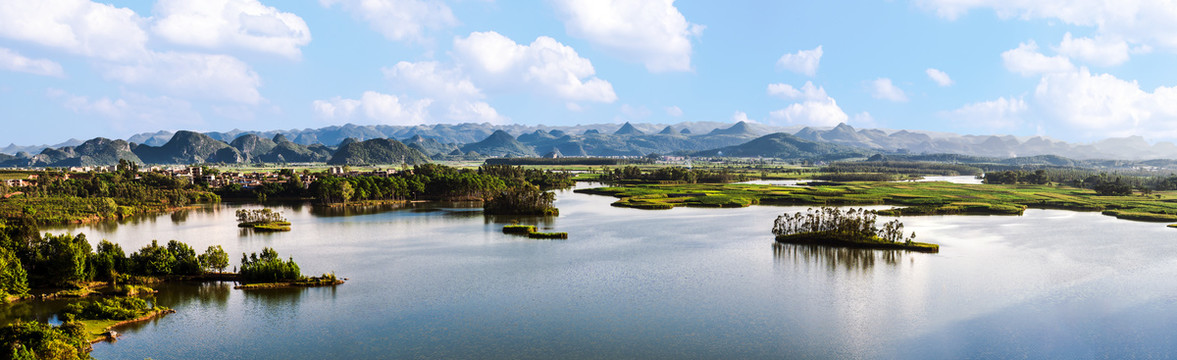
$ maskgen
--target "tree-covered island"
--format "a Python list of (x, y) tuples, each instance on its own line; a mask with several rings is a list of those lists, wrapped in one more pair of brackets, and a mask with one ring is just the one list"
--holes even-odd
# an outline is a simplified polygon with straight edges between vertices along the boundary
[(240, 209), (235, 212), (238, 223), (238, 227), (251, 229), (259, 231), (291, 231), (291, 223), (285, 219), (281, 213), (268, 209), (258, 209), (252, 210), (244, 209)]
[(939, 246), (934, 244), (915, 242), (915, 232), (904, 238), (903, 224), (897, 219), (882, 224), (881, 228), (876, 226), (877, 212), (863, 209), (852, 209), (842, 210), (831, 207), (822, 207), (817, 209), (810, 208), (805, 213), (783, 214), (776, 219), (772, 231), (778, 242), (789, 243), (879, 249), (896, 249), (935, 253), (939, 251)]

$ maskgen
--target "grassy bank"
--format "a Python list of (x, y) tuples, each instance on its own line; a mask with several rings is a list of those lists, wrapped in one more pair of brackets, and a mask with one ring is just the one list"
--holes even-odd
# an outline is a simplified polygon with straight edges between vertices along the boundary
[(269, 221), (265, 222), (248, 222), (240, 223), (237, 227), (248, 228), (258, 231), (291, 231), (291, 223), (287, 221)]
[(756, 204), (797, 205), (894, 205), (897, 209), (880, 211), (884, 215), (937, 215), (948, 214), (1019, 215), (1027, 208), (1061, 209), (1081, 211), (1103, 211), (1108, 215), (1126, 219), (1149, 221), (1177, 222), (1177, 191), (1156, 192), (1149, 196), (1099, 196), (1092, 190), (1061, 186), (1031, 185), (956, 184), (944, 182), (853, 182), (851, 183), (798, 187), (745, 184), (714, 184), (632, 185), (575, 190), (581, 193), (613, 196), (619, 198), (612, 206), (646, 209), (668, 209), (678, 206), (717, 207), (741, 207)]

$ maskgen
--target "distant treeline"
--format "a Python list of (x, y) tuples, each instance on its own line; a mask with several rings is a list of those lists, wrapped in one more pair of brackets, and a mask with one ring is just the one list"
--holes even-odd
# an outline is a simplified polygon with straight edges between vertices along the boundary
[(436, 164), (418, 164), (410, 171), (399, 172), (388, 176), (358, 176), (342, 177), (326, 175), (305, 186), (297, 176), (290, 176), (288, 181), (280, 183), (266, 183), (254, 189), (244, 189), (238, 184), (227, 185), (216, 191), (225, 196), (252, 198), (312, 198), (322, 203), (345, 203), (351, 201), (380, 200), (433, 200), (488, 199), (507, 190), (530, 185), (534, 185), (544, 190), (572, 187), (574, 182), (570, 173), (533, 169), (504, 165), (485, 165), (477, 169), (462, 169)]
[(1177, 190), (1177, 174), (1160, 175), (1154, 172), (1116, 172), (1110, 173), (1087, 169), (1039, 169), (1034, 171), (1012, 170), (985, 173), (984, 182), (991, 184), (1039, 184), (1056, 183), (1064, 185), (1095, 190), (1102, 195), (1130, 195), (1134, 189), (1147, 193), (1154, 191)]
[(868, 173), (914, 175), (940, 175), (945, 176), (968, 175), (978, 175), (982, 173), (982, 169), (968, 165), (938, 162), (918, 161), (903, 161), (878, 160), (874, 161), (840, 162), (832, 163), (822, 168), (819, 172), (828, 173)]
[(0, 186), (0, 195), (20, 191), (23, 195), (0, 202), (0, 218), (13, 217), (28, 217), (41, 224), (60, 223), (82, 220), (124, 217), (149, 211), (178, 207), (201, 202), (218, 202), (220, 197), (185, 179), (152, 172), (139, 173), (136, 164), (123, 162), (118, 171), (107, 173), (69, 173), (57, 170), (46, 170), (29, 173), (35, 175), (36, 185), (11, 188)]
[(682, 167), (664, 167), (645, 172), (635, 166), (626, 166), (621, 168), (603, 169), (599, 180), (606, 183), (645, 182), (668, 182), (691, 183), (726, 183), (747, 180), (747, 175), (742, 173), (734, 173), (726, 168), (716, 171), (711, 170), (689, 169)]
[(583, 165), (590, 165), (594, 166), (607, 165), (619, 165), (631, 163), (627, 160), (610, 158), (584, 157), (562, 157), (560, 158), (490, 158), (485, 160), (485, 165)]

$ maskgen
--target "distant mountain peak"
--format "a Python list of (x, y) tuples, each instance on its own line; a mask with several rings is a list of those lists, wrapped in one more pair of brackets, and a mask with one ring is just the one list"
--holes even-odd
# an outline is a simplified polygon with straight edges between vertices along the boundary
[(668, 135), (674, 134), (673, 128), (670, 126), (667, 126), (662, 130), (657, 134)]
[(618, 130), (614, 132), (614, 135), (641, 135), (645, 133), (639, 130), (630, 123), (626, 122), (625, 124), (621, 126)]

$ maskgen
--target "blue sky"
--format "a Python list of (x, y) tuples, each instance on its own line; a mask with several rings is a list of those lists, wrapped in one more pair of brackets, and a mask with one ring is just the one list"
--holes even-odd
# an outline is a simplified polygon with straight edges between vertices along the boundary
[(160, 1), (10, 0), (0, 5), (0, 143), (36, 144), (99, 136), (122, 138), (144, 131), (189, 129), (205, 131), (290, 129), (345, 124), (394, 124), (483, 122), (561, 125), (620, 122), (738, 121), (744, 119), (766, 124), (831, 126), (843, 121), (855, 126), (981, 134), (1045, 135), (1061, 140), (1088, 142), (1111, 136), (1141, 135), (1152, 141), (1177, 139), (1177, 4), (1167, 0), (1086, 0), (742, 1), (621, 1), (581, 0), (497, 1), (484, 0)]

